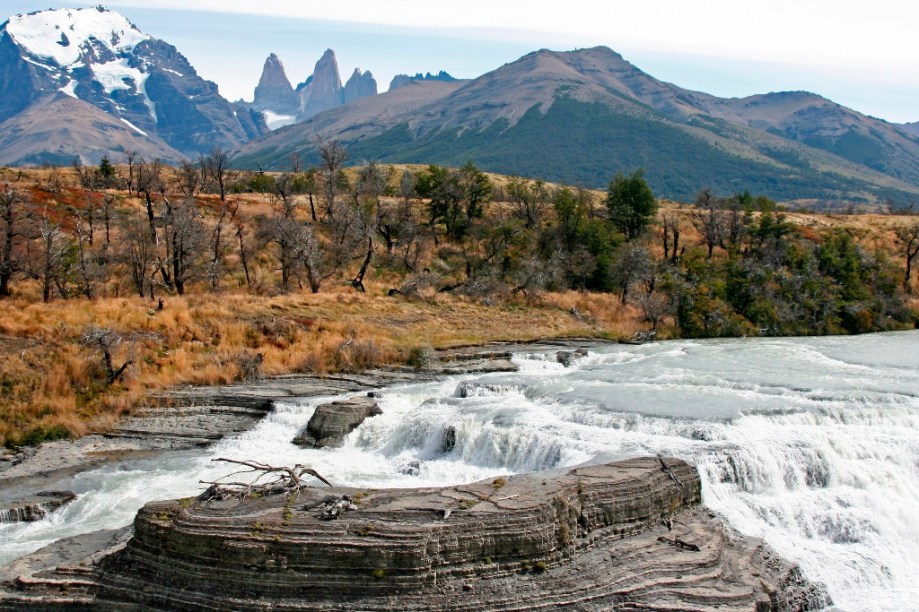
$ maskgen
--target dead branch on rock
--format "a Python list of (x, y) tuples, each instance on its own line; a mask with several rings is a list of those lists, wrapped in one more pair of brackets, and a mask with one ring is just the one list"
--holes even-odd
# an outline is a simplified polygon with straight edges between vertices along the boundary
[(675, 538), (671, 539), (663, 536), (658, 537), (658, 541), (664, 543), (669, 544), (675, 547), (694, 552), (700, 552), (701, 548), (697, 545), (683, 540), (679, 538)]
[(682, 483), (680, 481), (675, 475), (672, 470), (667, 464), (662, 455), (658, 453), (657, 455), (656, 455), (661, 465), (662, 471), (668, 475), (678, 486), (682, 487)]
[[(297, 496), (303, 487), (312, 486), (302, 480), (304, 475), (311, 475), (331, 487), (332, 484), (312, 468), (298, 464), (292, 467), (280, 466), (273, 466), (253, 461), (247, 461), (222, 458), (216, 458), (211, 461), (225, 462), (250, 468), (231, 473), (216, 481), (198, 481), (209, 486), (197, 499), (205, 502), (235, 498), (242, 499), (252, 496), (262, 496), (293, 493)], [(229, 481), (223, 480), (239, 474), (255, 474), (254, 478), (248, 482)], [(270, 476), (271, 480), (262, 480)]]

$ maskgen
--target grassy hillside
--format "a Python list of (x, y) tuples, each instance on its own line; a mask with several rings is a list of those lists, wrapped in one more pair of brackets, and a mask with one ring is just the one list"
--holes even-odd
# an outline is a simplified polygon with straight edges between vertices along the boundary
[[(182, 196), (189, 178), (180, 171), (165, 168), (147, 209), (147, 193), (124, 189), (128, 169), (119, 167), (112, 185), (81, 187), (73, 169), (0, 170), (0, 195), (17, 193), (16, 273), (11, 278), (11, 296), (0, 299), (0, 444), (15, 445), (103, 430), (150, 393), (178, 384), (224, 384), (257, 374), (321, 373), (407, 363), (414, 349), (565, 336), (625, 337), (653, 327), (659, 337), (860, 332), (913, 326), (919, 302), (902, 287), (902, 250), (893, 231), (919, 223), (917, 217), (746, 213), (736, 247), (717, 247), (707, 258), (694, 207), (665, 201), (641, 238), (626, 244), (601, 203), (605, 194), (453, 169), (365, 166), (336, 176), (335, 198), (328, 214), (322, 176), (239, 173), (228, 176), (231, 192), (224, 204), (206, 180), (192, 196)], [(479, 215), (465, 216), (470, 202), (457, 199), (453, 226), (431, 216), (431, 203), (404, 186), (442, 175), (457, 189), (488, 185)], [(166, 281), (182, 240), (190, 240), (184, 290)], [(284, 287), (282, 235), (310, 230), (288, 263), (292, 277)], [(124, 375), (111, 380), (97, 336), (105, 331), (114, 368), (129, 362)], [(673, 249), (673, 227), (680, 228), (680, 257), (664, 254), (664, 236)], [(362, 293), (353, 283), (367, 260)], [(311, 273), (325, 275), (311, 293)]]

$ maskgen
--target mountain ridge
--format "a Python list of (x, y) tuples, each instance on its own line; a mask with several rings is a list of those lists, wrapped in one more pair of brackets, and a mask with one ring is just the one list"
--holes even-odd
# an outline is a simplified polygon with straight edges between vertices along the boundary
[[(919, 196), (919, 142), (890, 124), (861, 115), (814, 94), (795, 92), (724, 99), (654, 79), (605, 46), (571, 51), (537, 50), (400, 114), (386, 110), (387, 98), (377, 99), (378, 108), (349, 123), (345, 117), (298, 124), (301, 144), (319, 136), (338, 137), (355, 148), (357, 158), (419, 163), (463, 163), (463, 158), (482, 162), (485, 169), (600, 186), (616, 172), (643, 166), (656, 190), (664, 195), (686, 199), (705, 186), (726, 190), (754, 184), (780, 199), (814, 198), (834, 201), (849, 197), (861, 201)], [(819, 141), (798, 129), (814, 109), (833, 120), (844, 120), (867, 133), (872, 130), (881, 136), (862, 144), (893, 153), (878, 156), (872, 167), (864, 164), (864, 150), (848, 150), (836, 140)], [(283, 138), (271, 136), (246, 144), (240, 150), (242, 163), (281, 161), (283, 147), (296, 147), (296, 138), (288, 131)], [(548, 148), (571, 150), (586, 146), (594, 156), (619, 160), (602, 168), (588, 159), (559, 156), (553, 165), (546, 157)], [(562, 142), (583, 131), (579, 128), (593, 119), (582, 111), (595, 106), (607, 121), (593, 126), (594, 134), (583, 133), (577, 146)], [(680, 154), (735, 168), (733, 176), (678, 159)], [(550, 110), (563, 99), (567, 110), (579, 117), (580, 126)], [(593, 167), (581, 174), (565, 172), (565, 166)], [(540, 131), (555, 134), (559, 144), (547, 143)], [(534, 127), (547, 118), (561, 125)], [(658, 140), (651, 144), (642, 132), (655, 133)], [(683, 152), (669, 147), (668, 142), (682, 142)], [(604, 133), (608, 142), (597, 142), (597, 133)], [(365, 121), (368, 114), (388, 120)], [(338, 134), (330, 132), (329, 125), (337, 125)], [(820, 188), (807, 187), (808, 182), (816, 182)]]

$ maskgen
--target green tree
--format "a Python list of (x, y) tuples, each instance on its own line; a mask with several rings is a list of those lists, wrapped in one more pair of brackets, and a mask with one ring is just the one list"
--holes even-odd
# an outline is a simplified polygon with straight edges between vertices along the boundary
[(102, 184), (107, 187), (109, 187), (113, 184), (115, 177), (115, 168), (111, 163), (107, 156), (103, 156), (100, 162), (98, 169)]
[(657, 200), (640, 169), (628, 176), (617, 174), (610, 184), (606, 201), (610, 219), (613, 224), (625, 237), (628, 242), (639, 236), (649, 225), (658, 208)]

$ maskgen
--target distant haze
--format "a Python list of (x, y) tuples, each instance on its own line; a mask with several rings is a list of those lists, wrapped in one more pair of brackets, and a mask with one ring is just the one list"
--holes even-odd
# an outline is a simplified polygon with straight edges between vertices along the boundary
[[(739, 96), (783, 90), (810, 90), (870, 115), (896, 122), (919, 121), (919, 40), (912, 31), (919, 18), (919, 5), (899, 0), (877, 0), (869, 4), (848, 0), (776, 0), (760, 3), (717, 0), (652, 0), (644, 3), (569, 1), (561, 12), (556, 4), (538, 1), (485, 2), (481, 0), (435, 5), (417, 0), (384, 3), (356, 0), (310, 4), (289, 0), (255, 3), (245, 0), (113, 0), (106, 4), (134, 21), (141, 30), (177, 46), (205, 77), (218, 83), (224, 97), (251, 100), (264, 61), (270, 52), (279, 54), (293, 83), (305, 80), (325, 48), (334, 48), (344, 74), (356, 67), (371, 71), (384, 91), (394, 74), (445, 70), (460, 78), (472, 78), (539, 48), (570, 49), (601, 44), (613, 48), (658, 77), (685, 87), (724, 96)], [(50, 2), (46, 0), (6, 0), (1, 11), (10, 14), (63, 6), (91, 6), (94, 2)]]

